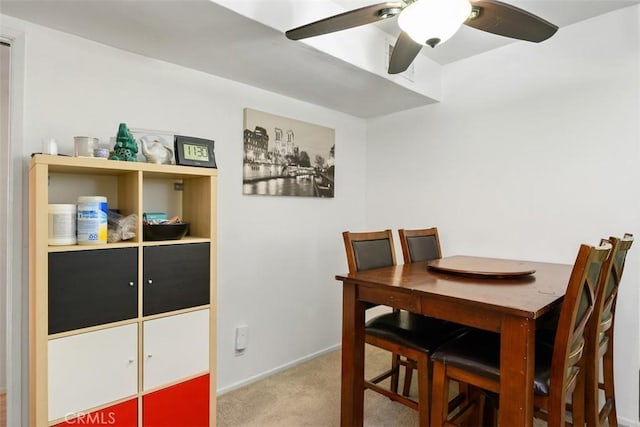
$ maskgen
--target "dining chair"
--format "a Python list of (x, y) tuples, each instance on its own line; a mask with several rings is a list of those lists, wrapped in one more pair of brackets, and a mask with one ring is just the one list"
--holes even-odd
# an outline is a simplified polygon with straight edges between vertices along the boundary
[[(613, 343), (615, 318), (615, 311), (619, 287), (625, 264), (626, 256), (633, 243), (633, 235), (625, 234), (622, 239), (611, 236), (608, 240), (612, 245), (611, 255), (607, 261), (609, 271), (606, 277), (602, 274), (595, 302), (594, 314), (589, 322), (587, 344), (585, 370), (585, 409), (587, 426), (601, 426), (607, 421), (610, 427), (618, 426), (615, 399), (614, 374), (614, 347)], [(604, 403), (600, 403), (600, 390), (604, 391)], [(600, 376), (600, 367), (602, 363), (602, 371)]]
[[(411, 230), (403, 229), (398, 230), (404, 262), (406, 264), (437, 259), (442, 257), (437, 227), (432, 227), (425, 229), (415, 229)], [(406, 367), (403, 393), (404, 397), (409, 395), (413, 372), (415, 368), (415, 364), (408, 364)]]
[(403, 256), (405, 263), (411, 263), (442, 258), (438, 232), (436, 227), (410, 230), (404, 229), (398, 229)]
[[(391, 369), (371, 379), (364, 379), (364, 388), (372, 390), (418, 411), (420, 426), (429, 426), (430, 381), (429, 366), (429, 353), (447, 340), (459, 335), (461, 327), (452, 323), (400, 310), (395, 309), (391, 312), (379, 315), (365, 322), (365, 343), (392, 352)], [(391, 230), (356, 233), (345, 231), (343, 235), (349, 271), (353, 273), (360, 271), (396, 265), (395, 249)], [(418, 384), (418, 400), (398, 393), (398, 382), (400, 366), (408, 365), (417, 370)], [(389, 389), (381, 387), (378, 383), (390, 377), (391, 381)]]
[[(585, 349), (585, 393), (584, 400), (576, 400), (566, 407), (572, 411), (574, 424), (579, 425), (586, 423), (589, 427), (596, 426), (600, 427), (606, 420), (610, 427), (617, 426), (617, 415), (615, 405), (615, 396), (613, 372), (613, 331), (615, 308), (619, 284), (622, 276), (627, 253), (633, 242), (633, 236), (626, 233), (622, 239), (614, 237), (602, 240), (601, 244), (607, 242), (612, 245), (611, 253), (603, 265), (595, 295), (594, 312), (587, 326), (587, 335)], [(547, 329), (542, 331), (540, 338), (551, 343), (555, 335), (555, 327), (552, 331), (547, 324)], [(604, 391), (604, 402), (600, 402), (600, 390)]]
[[(577, 400), (584, 396), (585, 379), (583, 354), (585, 349), (586, 327), (594, 309), (595, 301), (595, 291), (603, 265), (611, 251), (611, 244), (607, 243), (598, 247), (581, 245), (571, 273), (562, 305), (555, 339), (552, 345), (543, 340), (535, 342), (534, 407), (545, 411), (548, 426), (559, 427), (565, 425), (567, 395), (572, 394)], [(448, 419), (449, 409), (446, 404), (449, 380), (456, 380), (498, 395), (500, 388), (500, 334), (492, 332), (472, 330), (462, 336), (442, 345), (432, 356), (433, 366), (433, 393), (431, 427), (455, 425), (455, 418)], [(482, 399), (470, 399), (466, 407), (461, 408), (456, 417), (474, 408), (481, 418), (483, 404)], [(574, 405), (574, 414), (579, 408)]]

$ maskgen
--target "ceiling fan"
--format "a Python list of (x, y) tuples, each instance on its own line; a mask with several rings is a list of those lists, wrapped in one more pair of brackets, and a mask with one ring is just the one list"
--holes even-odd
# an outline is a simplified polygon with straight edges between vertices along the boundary
[(332, 16), (286, 31), (286, 37), (292, 40), (298, 40), (343, 30), (379, 21), (396, 16), (401, 32), (395, 44), (389, 63), (388, 74), (395, 74), (405, 71), (413, 61), (424, 45), (434, 47), (443, 43), (456, 33), (462, 24), (487, 32), (507, 37), (533, 42), (542, 42), (557, 32), (557, 26), (527, 11), (506, 3), (495, 0), (405, 0), (381, 3), (356, 9)]

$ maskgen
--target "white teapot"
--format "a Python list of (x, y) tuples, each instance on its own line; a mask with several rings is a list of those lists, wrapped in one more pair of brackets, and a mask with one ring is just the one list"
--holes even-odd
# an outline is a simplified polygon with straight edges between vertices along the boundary
[(161, 137), (147, 135), (140, 138), (140, 144), (142, 152), (148, 163), (165, 164), (171, 164), (174, 158), (174, 150), (164, 142)]

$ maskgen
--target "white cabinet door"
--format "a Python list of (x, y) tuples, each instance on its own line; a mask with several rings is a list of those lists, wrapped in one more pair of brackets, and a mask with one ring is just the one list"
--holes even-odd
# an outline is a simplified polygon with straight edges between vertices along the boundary
[(52, 340), (48, 341), (48, 404), (48, 420), (63, 418), (120, 399), (137, 394), (138, 358), (138, 324), (131, 324)]
[(198, 374), (209, 372), (209, 309), (205, 309), (178, 315), (165, 317), (144, 322), (143, 331), (143, 387), (145, 391), (159, 387)]

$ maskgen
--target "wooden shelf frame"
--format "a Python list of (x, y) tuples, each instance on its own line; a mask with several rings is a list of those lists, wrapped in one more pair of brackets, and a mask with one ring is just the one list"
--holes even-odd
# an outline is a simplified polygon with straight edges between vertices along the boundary
[[(216, 362), (217, 228), (217, 170), (184, 166), (115, 161), (100, 159), (44, 155), (39, 154), (32, 158), (29, 167), (29, 377), (29, 425), (39, 427), (54, 424), (48, 420), (48, 340), (75, 334), (74, 332), (48, 335), (48, 254), (54, 252), (65, 252), (134, 247), (138, 248), (138, 267), (139, 309), (137, 318), (103, 326), (107, 328), (123, 324), (138, 323), (138, 354), (142, 356), (142, 322), (152, 319), (202, 309), (209, 309), (209, 418), (211, 427), (216, 425)], [(117, 176), (118, 207), (123, 215), (136, 213), (138, 217), (136, 237), (130, 241), (97, 245), (80, 245), (48, 246), (49, 174), (67, 174), (81, 176)], [(147, 317), (142, 316), (142, 247), (161, 245), (176, 245), (210, 242), (210, 304), (189, 309)], [(182, 216), (190, 222), (190, 235), (181, 240), (145, 242), (142, 237), (143, 192), (145, 179), (163, 179), (183, 182), (182, 203)], [(140, 357), (138, 381), (138, 422), (142, 426), (142, 387), (141, 376), (143, 362)], [(78, 330), (79, 333), (100, 330), (99, 326)], [(104, 402), (106, 407), (113, 402)], [(98, 408), (85, 408), (90, 411)]]

